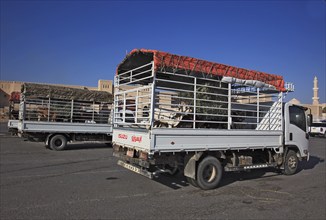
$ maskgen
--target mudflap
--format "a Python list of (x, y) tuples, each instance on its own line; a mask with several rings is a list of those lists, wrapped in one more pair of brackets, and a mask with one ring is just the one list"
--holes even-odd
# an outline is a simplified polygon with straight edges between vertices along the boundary
[(184, 170), (184, 176), (194, 179), (196, 179), (196, 164), (199, 159), (200, 159), (203, 154), (203, 152), (200, 152), (195, 154), (186, 162)]

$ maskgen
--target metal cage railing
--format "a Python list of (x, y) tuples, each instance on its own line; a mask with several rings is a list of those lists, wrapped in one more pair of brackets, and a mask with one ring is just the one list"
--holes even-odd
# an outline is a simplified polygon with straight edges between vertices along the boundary
[(282, 130), (282, 104), (283, 94), (270, 86), (256, 87), (244, 81), (240, 84), (237, 80), (230, 81), (220, 76), (197, 73), (177, 71), (173, 72), (166, 69), (156, 70), (154, 68), (153, 62), (128, 71), (121, 73), (115, 77), (114, 112), (114, 122), (115, 126), (126, 127), (155, 128), (191, 128), (242, 129), (271, 130)]

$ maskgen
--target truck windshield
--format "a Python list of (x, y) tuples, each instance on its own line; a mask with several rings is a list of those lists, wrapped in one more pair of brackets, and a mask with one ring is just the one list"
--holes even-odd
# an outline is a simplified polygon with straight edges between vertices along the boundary
[(305, 113), (304, 109), (299, 107), (300, 106), (291, 106), (289, 107), (290, 119), (290, 123), (294, 125), (295, 125), (301, 129), (301, 130), (306, 131), (306, 120)]

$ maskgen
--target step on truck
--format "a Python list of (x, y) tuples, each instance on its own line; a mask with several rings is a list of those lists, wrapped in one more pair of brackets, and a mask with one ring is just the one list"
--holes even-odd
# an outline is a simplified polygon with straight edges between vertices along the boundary
[(46, 146), (53, 150), (59, 151), (67, 148), (67, 143), (72, 142), (90, 142), (111, 144), (112, 138), (112, 94), (102, 91), (92, 91), (87, 89), (71, 88), (60, 86), (29, 83), (24, 83), (21, 89), (21, 99), (19, 109), (18, 135), (32, 141), (44, 142)]
[(216, 188), (221, 180), (223, 172), (242, 171), (271, 167), (282, 170), (284, 174), (289, 175), (296, 173), (299, 161), (309, 159), (308, 142), (309, 137), (307, 128), (312, 119), (304, 107), (283, 102), (284, 95), (294, 90), (293, 84), (284, 82), (281, 76), (243, 69), (184, 56), (180, 56), (154, 50), (132, 50), (118, 66), (115, 78), (114, 108), (115, 112), (114, 120), (113, 139), (114, 156), (119, 157), (118, 164), (125, 168), (150, 178), (155, 178), (159, 173), (175, 174), (178, 170), (182, 172), (190, 184), (205, 190)]

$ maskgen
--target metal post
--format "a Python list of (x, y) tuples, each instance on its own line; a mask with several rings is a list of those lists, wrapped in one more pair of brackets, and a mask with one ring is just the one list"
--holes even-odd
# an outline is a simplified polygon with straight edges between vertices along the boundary
[(71, 100), (71, 119), (70, 117), (71, 124), (73, 121), (73, 114), (74, 104), (74, 100)]
[(283, 112), (283, 103), (282, 105), (283, 101), (283, 92), (280, 92), (279, 96), (280, 108), (280, 114), (279, 114), (280, 116), (279, 121), (281, 125), (281, 127), (280, 125), (282, 132), (284, 129), (283, 130), (284, 123), (282, 123), (283, 114), (282, 116)]
[(197, 128), (196, 127), (196, 99), (197, 83), (197, 78), (194, 78), (194, 105), (193, 120), (193, 129)]
[(94, 114), (95, 102), (93, 100), (92, 111), (92, 122), (95, 122), (94, 118)]
[(50, 120), (50, 103), (51, 101), (49, 96), (48, 105), (48, 123)]
[(124, 100), (123, 107), (123, 123), (125, 123), (125, 117), (126, 113), (125, 115), (126, 109), (126, 92), (122, 93), (124, 94), (123, 102)]
[(151, 101), (150, 118), (150, 125), (152, 128), (154, 124), (155, 102), (155, 90), (156, 78), (154, 66), (154, 61), (150, 62), (152, 63), (152, 75), (153, 79), (151, 80), (153, 80), (152, 85), (151, 97)]
[(269, 108), (268, 115), (268, 130), (271, 130), (271, 112), (273, 105)]
[(256, 128), (258, 126), (259, 122), (259, 115), (260, 101), (260, 90), (261, 89), (257, 88), (257, 123)]
[(113, 110), (113, 114), (112, 119), (114, 127), (118, 127), (117, 126), (115, 118), (118, 113), (118, 117), (120, 117), (119, 115), (119, 111), (118, 104), (119, 106), (119, 101), (118, 97), (117, 92), (119, 92), (119, 77), (117, 74), (114, 78), (114, 97)]
[(231, 83), (228, 83), (228, 125), (227, 127), (229, 131), (231, 128), (232, 121), (231, 112), (231, 100), (232, 102), (231, 95)]
[(138, 123), (137, 117), (138, 115), (138, 108), (139, 94), (139, 89), (137, 89), (135, 103), (135, 123)]

